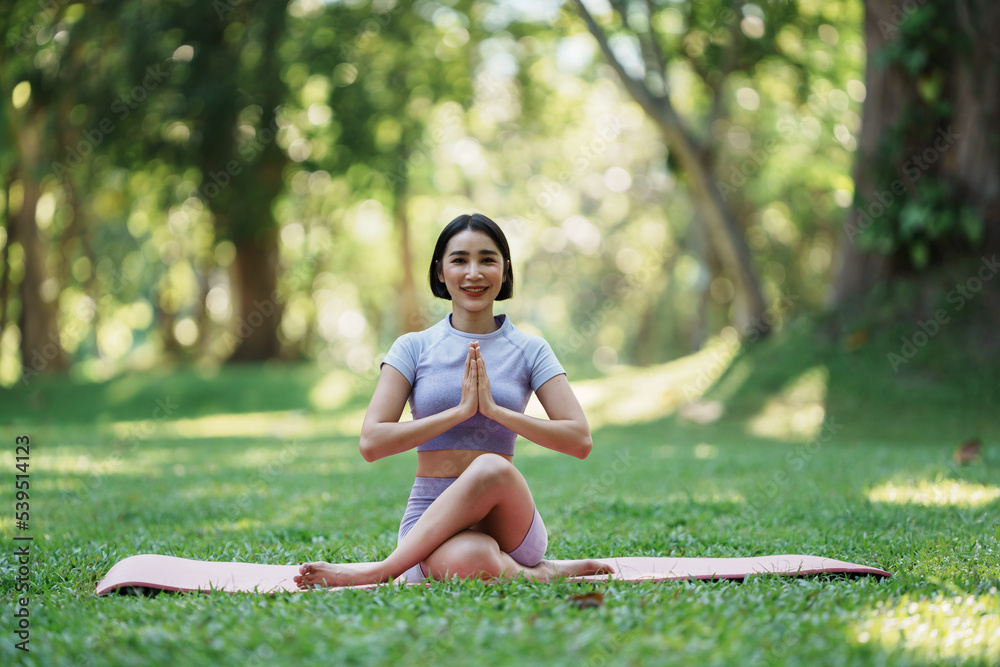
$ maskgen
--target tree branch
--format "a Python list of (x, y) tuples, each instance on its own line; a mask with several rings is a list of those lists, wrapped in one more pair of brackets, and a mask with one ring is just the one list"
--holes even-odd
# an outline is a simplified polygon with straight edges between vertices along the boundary
[(722, 98), (722, 84), (736, 69), (737, 54), (739, 50), (738, 46), (741, 35), (741, 31), (739, 27), (739, 22), (735, 21), (729, 26), (730, 36), (730, 44), (724, 53), (720, 70), (721, 74), (718, 81), (714, 83), (705, 78), (705, 82), (713, 92), (713, 99), (708, 119), (708, 128), (710, 132), (712, 123), (719, 118), (721, 112)]
[[(641, 33), (633, 27), (628, 15), (629, 2), (614, 2), (610, 4), (618, 14), (623, 26), (633, 34), (639, 42), (639, 51), (642, 55), (643, 66), (647, 69), (645, 74), (648, 78), (650, 72), (658, 74), (664, 85), (662, 89), (666, 92), (667, 75), (663, 65), (663, 54), (659, 52), (656, 42), (652, 37), (652, 28), (644, 33)], [(653, 15), (649, 5), (649, 0), (646, 0), (650, 22), (652, 22)]]
[(612, 50), (602, 28), (598, 25), (581, 0), (573, 0), (588, 28), (597, 41), (602, 52), (610, 65), (616, 72), (631, 95), (651, 117), (659, 119), (664, 112), (673, 113), (666, 96), (655, 96), (644, 83), (635, 79), (628, 74)]
[(667, 84), (666, 61), (663, 52), (656, 38), (657, 34), (653, 28), (653, 22), (654, 8), (651, 0), (646, 0), (646, 7), (649, 20), (649, 29), (648, 33), (649, 45), (653, 58), (657, 64), (658, 68), (658, 72), (662, 78), (664, 83), (664, 90), (667, 90), (666, 82)]

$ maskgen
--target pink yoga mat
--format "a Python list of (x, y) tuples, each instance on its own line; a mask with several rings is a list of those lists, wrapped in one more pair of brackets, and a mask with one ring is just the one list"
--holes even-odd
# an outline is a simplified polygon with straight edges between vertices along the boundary
[[(125, 558), (114, 565), (98, 584), (95, 593), (101, 596), (122, 587), (136, 586), (169, 591), (210, 591), (271, 593), (280, 591), (299, 592), (292, 578), (298, 573), (298, 565), (277, 565), (195, 560), (162, 555), (144, 554)], [(616, 574), (575, 577), (573, 581), (664, 581), (682, 579), (742, 579), (754, 574), (771, 574), (791, 576), (801, 576), (825, 573), (890, 577), (887, 571), (828, 558), (804, 555), (774, 555), (748, 558), (704, 558), (626, 557), (596, 559), (615, 568)], [(374, 584), (358, 588), (372, 588)]]

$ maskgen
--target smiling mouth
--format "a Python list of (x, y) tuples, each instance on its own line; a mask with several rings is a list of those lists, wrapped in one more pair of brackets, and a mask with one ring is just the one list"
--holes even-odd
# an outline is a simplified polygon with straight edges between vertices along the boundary
[(482, 294), (489, 288), (485, 287), (461, 287), (462, 290), (470, 294)]

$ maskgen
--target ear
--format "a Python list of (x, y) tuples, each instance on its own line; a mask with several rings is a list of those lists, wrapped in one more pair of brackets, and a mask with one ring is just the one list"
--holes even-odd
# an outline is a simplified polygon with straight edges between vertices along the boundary
[(435, 260), (437, 267), (437, 271), (436, 276), (439, 282), (444, 283), (443, 272), (440, 260)]

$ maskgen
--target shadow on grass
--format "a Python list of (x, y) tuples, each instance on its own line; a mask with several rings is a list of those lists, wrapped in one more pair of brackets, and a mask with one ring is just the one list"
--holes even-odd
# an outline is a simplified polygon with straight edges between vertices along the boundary
[(746, 421), (765, 411), (769, 401), (814, 370), (825, 380), (823, 406), (827, 418), (836, 418), (855, 436), (901, 440), (940, 437), (947, 453), (969, 437), (1000, 440), (1000, 423), (993, 415), (993, 406), (1000, 404), (1000, 346), (995, 335), (996, 321), (985, 300), (950, 315), (947, 324), (923, 327), (935, 333), (933, 337), (922, 334), (921, 317), (907, 317), (914, 307), (897, 305), (900, 295), (876, 294), (862, 315), (830, 314), (800, 317), (771, 339), (744, 347), (704, 398), (715, 398), (725, 403), (727, 419)]
[[(216, 414), (270, 412), (298, 410), (313, 411), (317, 410), (312, 392), (326, 376), (312, 364), (258, 363), (207, 369), (184, 366), (131, 373), (103, 382), (78, 382), (64, 375), (39, 376), (0, 390), (0, 424), (86, 424), (154, 419), (160, 420), (201, 417)], [(364, 408), (375, 385), (345, 373), (343, 381), (346, 401), (337, 408)]]

